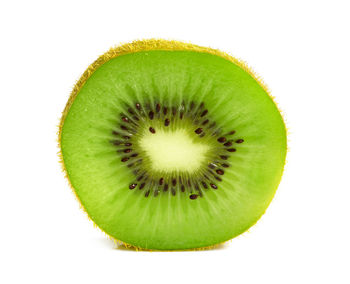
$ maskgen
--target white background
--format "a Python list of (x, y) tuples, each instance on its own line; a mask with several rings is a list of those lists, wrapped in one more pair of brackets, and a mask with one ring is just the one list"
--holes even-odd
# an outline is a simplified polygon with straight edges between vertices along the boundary
[[(349, 1), (179, 1), (1, 1), (0, 8), (0, 161), (1, 165), (0, 194), (0, 283), (315, 283), (350, 283), (350, 181), (350, 115), (350, 14)], [(56, 134), (59, 118), (73, 85), (88, 65), (113, 45), (152, 37), (188, 41), (196, 44), (218, 48), (246, 61), (267, 83), (284, 113), (289, 130), (289, 151), (285, 173), (274, 200), (262, 219), (246, 233), (214, 250), (194, 252), (136, 252), (117, 247), (92, 225), (80, 208), (62, 175), (57, 155)]]

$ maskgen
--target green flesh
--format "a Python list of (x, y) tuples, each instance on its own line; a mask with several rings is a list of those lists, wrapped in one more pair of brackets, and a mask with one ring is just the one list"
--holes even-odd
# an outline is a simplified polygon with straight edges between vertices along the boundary
[[(72, 104), (64, 122), (61, 135), (61, 146), (64, 164), (70, 181), (77, 195), (89, 216), (102, 230), (117, 239), (140, 248), (165, 250), (199, 248), (223, 242), (240, 234), (253, 225), (265, 211), (273, 197), (282, 175), (286, 152), (286, 132), (282, 118), (274, 103), (262, 87), (249, 74), (233, 63), (219, 56), (191, 51), (161, 51), (157, 50), (123, 55), (110, 60), (95, 71), (82, 88)], [(224, 134), (236, 130), (231, 139), (243, 138), (244, 143), (234, 145), (237, 151), (229, 154), (228, 164), (221, 182), (216, 182), (218, 189), (203, 190), (203, 196), (193, 200), (189, 199), (190, 189), (182, 192), (177, 189), (175, 197), (170, 190), (145, 197), (146, 188), (129, 190), (129, 185), (136, 179), (131, 169), (122, 162), (116, 146), (110, 142), (117, 138), (112, 132), (120, 130), (120, 113), (125, 113), (125, 104), (134, 106), (136, 101), (142, 105), (148, 103), (179, 107), (183, 101), (199, 103), (204, 102), (211, 121), (215, 121)], [(176, 172), (196, 178), (222, 145), (216, 141), (216, 137), (199, 138), (190, 120), (173, 122), (167, 127), (155, 118), (152, 125), (145, 119), (137, 135), (135, 148), (144, 159), (143, 168), (154, 174), (156, 178), (170, 176)], [(149, 126), (154, 126), (156, 130), (155, 135), (148, 131)], [(171, 134), (179, 143), (172, 143)], [(169, 152), (178, 154), (166, 155), (167, 147)], [(163, 154), (157, 156), (158, 148)]]

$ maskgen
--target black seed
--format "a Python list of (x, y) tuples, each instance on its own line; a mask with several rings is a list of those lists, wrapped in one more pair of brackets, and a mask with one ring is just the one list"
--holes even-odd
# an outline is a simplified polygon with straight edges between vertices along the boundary
[(209, 121), (207, 118), (206, 120), (202, 122), (202, 125), (206, 125)]
[(135, 114), (133, 110), (131, 109), (133, 108), (129, 108), (128, 111), (130, 114)]
[(128, 146), (126, 147), (132, 146), (132, 143), (124, 143), (124, 146)]
[(184, 114), (185, 113), (181, 111), (180, 114), (180, 118), (182, 121)]
[(203, 108), (204, 106), (204, 102), (201, 102), (200, 106), (199, 107), (199, 108)]
[(131, 149), (126, 149), (122, 152), (127, 153), (129, 153), (133, 150)]
[(175, 177), (173, 180), (172, 178), (172, 185), (175, 186), (176, 186), (177, 181), (176, 181)]
[(135, 153), (130, 156), (131, 157), (137, 157), (138, 155), (138, 153)]
[(232, 142), (229, 141), (225, 143), (225, 144), (223, 145), (227, 147), (232, 146)]
[(188, 197), (192, 200), (193, 200), (197, 199), (198, 195), (194, 194), (192, 194)]
[(202, 184), (205, 189), (209, 188), (208, 187), (207, 184), (203, 181), (202, 180)]
[(208, 110), (204, 110), (201, 114), (201, 117), (204, 117), (208, 112)]
[(129, 122), (129, 119), (126, 117), (122, 117), (122, 120), (125, 122)]
[(138, 103), (135, 104), (135, 105), (138, 110), (141, 110), (141, 105)]
[(234, 142), (238, 143), (243, 143), (245, 141), (243, 139), (239, 139)]
[(148, 197), (150, 193), (150, 190), (147, 190), (145, 193), (145, 197)]
[(120, 145), (124, 142), (116, 140), (111, 142), (114, 144), (112, 145)]
[(151, 128), (150, 126), (149, 131), (154, 134), (156, 132), (154, 128), (152, 126)]
[(204, 174), (204, 176), (203, 174), (204, 178), (208, 179), (206, 180), (210, 180), (210, 179), (207, 175)]
[(234, 148), (230, 148), (226, 150), (229, 152), (236, 152), (236, 149)]
[(181, 191), (184, 192), (185, 192), (185, 188), (184, 185), (181, 185)]
[(154, 193), (154, 197), (158, 196), (159, 192), (159, 190), (155, 190)]
[(208, 165), (209, 168), (214, 169), (216, 168), (216, 165), (211, 163)]
[(205, 136), (205, 132), (204, 132), (199, 135), (201, 138)]
[(176, 192), (174, 188), (173, 189), (172, 187), (171, 192), (174, 197), (176, 194)]
[(195, 106), (195, 103), (193, 102), (191, 102), (190, 107), (190, 111), (192, 111)]
[(138, 184), (134, 183), (129, 185), (129, 189), (131, 189), (131, 190), (135, 188), (137, 185)]
[(213, 189), (217, 189), (218, 188), (215, 184), (211, 183), (210, 185)]
[(229, 167), (229, 164), (224, 163), (220, 165), (222, 165), (222, 167), (227, 168)]
[(221, 155), (220, 158), (224, 160), (227, 160), (228, 158), (229, 157), (225, 155)]
[(219, 181), (223, 181), (222, 180), (220, 177), (216, 176), (215, 175), (215, 179)]
[(172, 107), (172, 113), (174, 117), (176, 114), (176, 107)]
[(198, 192), (199, 191), (199, 187), (198, 184), (195, 184), (195, 188)]
[(138, 181), (142, 180), (144, 176), (142, 175), (138, 177), (137, 180)]
[(170, 120), (168, 119), (169, 118), (165, 119), (164, 125), (167, 126), (170, 124)]
[(164, 187), (164, 189), (162, 190), (167, 191), (168, 189), (168, 184), (165, 184)]
[(226, 140), (226, 138), (225, 137), (221, 137), (216, 140), (220, 143), (224, 143)]
[(167, 107), (163, 107), (163, 114), (166, 115), (167, 113)]
[(131, 163), (126, 166), (130, 168), (135, 165), (134, 163)]
[(129, 158), (127, 157), (125, 157), (120, 160), (123, 162), (125, 162), (129, 160)]
[(154, 117), (154, 115), (153, 111), (150, 111), (149, 113), (149, 117), (152, 121)]
[(159, 181), (159, 185), (162, 185), (164, 181), (164, 178), (160, 178)]
[(158, 113), (160, 111), (160, 107), (161, 108), (159, 103), (157, 103), (156, 106), (156, 112)]
[(133, 119), (137, 121), (139, 121), (139, 118), (137, 116), (133, 116)]
[(236, 133), (236, 132), (237, 131), (233, 130), (231, 131), (226, 135), (232, 135)]
[(217, 174), (222, 175), (224, 174), (224, 171), (222, 169), (218, 169), (216, 170)]
[(196, 134), (198, 134), (202, 133), (203, 129), (201, 128), (197, 128), (195, 131)]
[(129, 130), (126, 126), (122, 125), (121, 124), (121, 129), (127, 131)]
[(188, 182), (188, 186), (191, 187), (191, 183), (189, 179)]
[(139, 187), (140, 190), (144, 188), (145, 184), (146, 183), (142, 183)]

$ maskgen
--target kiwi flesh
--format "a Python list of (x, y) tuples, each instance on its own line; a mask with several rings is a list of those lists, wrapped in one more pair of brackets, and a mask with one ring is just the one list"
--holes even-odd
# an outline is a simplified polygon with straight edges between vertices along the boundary
[(210, 247), (228, 240), (246, 231), (262, 216), (272, 199), (282, 176), (286, 153), (286, 129), (280, 113), (262, 82), (241, 62), (220, 51), (176, 41), (146, 40), (130, 43), (110, 50), (99, 58), (87, 69), (74, 88), (63, 113), (59, 129), (59, 143), (63, 167), (70, 183), (81, 205), (95, 224), (111, 237), (135, 248), (158, 250), (180, 250)]

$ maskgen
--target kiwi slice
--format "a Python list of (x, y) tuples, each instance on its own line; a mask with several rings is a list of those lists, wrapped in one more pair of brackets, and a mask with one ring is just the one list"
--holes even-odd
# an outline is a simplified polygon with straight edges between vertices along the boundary
[(286, 153), (286, 129), (279, 111), (261, 81), (241, 62), (220, 51), (175, 41), (155, 40), (147, 40), (130, 43), (110, 50), (95, 61), (85, 72), (74, 88), (62, 116), (59, 131), (59, 139), (63, 165), (72, 187), (83, 207), (94, 223), (111, 237), (136, 248), (164, 250), (177, 250), (209, 247), (226, 241), (244, 232), (262, 216), (274, 196), (282, 175)]

